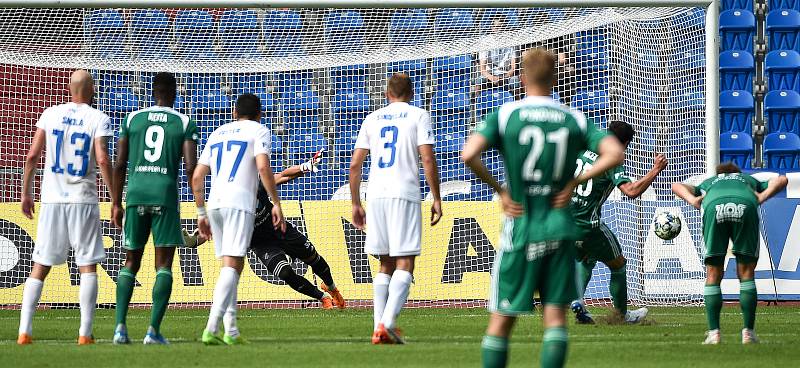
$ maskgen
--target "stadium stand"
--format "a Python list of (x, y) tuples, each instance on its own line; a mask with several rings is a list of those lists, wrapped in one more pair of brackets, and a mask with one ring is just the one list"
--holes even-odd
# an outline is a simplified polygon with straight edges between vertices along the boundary
[(754, 46), (754, 37), (756, 30), (756, 18), (751, 11), (739, 9), (722, 11), (719, 20), (719, 26), (721, 37), (721, 46), (723, 50), (744, 50), (752, 53)]
[(754, 7), (754, 0), (722, 0), (720, 4), (722, 10), (740, 9), (744, 9), (748, 10), (753, 11)]
[(171, 46), (172, 34), (170, 21), (167, 15), (162, 11), (154, 9), (136, 11), (133, 15), (131, 25), (133, 35), (131, 38), (137, 43), (133, 45), (135, 57), (154, 58), (163, 58), (172, 56)]
[(721, 92), (719, 97), (720, 111), (720, 132), (743, 132), (748, 134), (752, 134), (752, 126), (754, 111), (754, 98), (749, 92), (745, 91), (734, 90)]
[(175, 32), (179, 53), (184, 58), (188, 60), (195, 60), (212, 59), (217, 57), (213, 49), (215, 27), (213, 18), (209, 12), (200, 10), (180, 10), (177, 14), (174, 21), (175, 25)]
[(109, 59), (122, 58), (126, 56), (125, 47), (125, 41), (127, 32), (123, 16), (120, 12), (110, 9), (104, 9), (102, 10), (94, 10), (88, 18), (84, 27), (87, 39), (91, 40), (92, 49), (94, 56)]
[(773, 10), (778, 9), (791, 9), (795, 10), (800, 11), (800, 0), (769, 0), (768, 3), (769, 9)]
[(720, 77), (721, 81), (720, 86), (721, 91), (728, 90), (745, 90), (749, 92), (753, 92), (753, 77), (755, 70), (755, 62), (753, 56), (749, 52), (743, 51), (724, 51), (720, 53), (719, 59)]
[(776, 50), (768, 53), (765, 60), (765, 70), (769, 90), (787, 89), (796, 91), (800, 91), (800, 78), (797, 77), (800, 70), (800, 54), (791, 50)]
[(304, 56), (305, 52), (302, 46), (303, 26), (301, 17), (298, 12), (291, 10), (271, 10), (265, 15), (264, 19), (263, 30), (265, 47), (267, 54), (274, 56)]
[(735, 132), (726, 132), (720, 135), (720, 161), (725, 162), (730, 161), (735, 163), (742, 168), (750, 168), (751, 166), (754, 150), (753, 141), (751, 135)]
[(794, 10), (780, 9), (770, 11), (766, 18), (766, 31), (768, 35), (769, 44), (769, 50), (782, 50), (780, 49), (792, 50), (800, 52), (800, 12)]
[(798, 169), (798, 154), (800, 154), (800, 137), (794, 133), (782, 132), (769, 134), (764, 138), (763, 150), (766, 157), (766, 166), (770, 169)]
[[(427, 11), (423, 9), (405, 9), (396, 11), (390, 19), (388, 39), (391, 46), (396, 49), (400, 50), (404, 47), (412, 47), (423, 43), (426, 39), (429, 28), (429, 20)], [(427, 77), (427, 61), (423, 59), (418, 60), (398, 61), (391, 62), (387, 64), (387, 74), (399, 72), (406, 73), (413, 80), (415, 96), (411, 103), (415, 106), (423, 107), (425, 98), (424, 87), (424, 81)]]
[(777, 91), (771, 91), (766, 94), (764, 101), (764, 109), (766, 117), (767, 128), (767, 132), (788, 132), (800, 134), (800, 94), (794, 91), (788, 90), (779, 90)]
[(256, 12), (252, 10), (245, 10), (238, 9), (234, 10), (228, 10), (223, 13), (219, 22), (219, 28), (220, 42), (224, 55), (230, 58), (249, 58), (261, 56), (259, 49), (260, 37), (260, 27), (258, 21)]

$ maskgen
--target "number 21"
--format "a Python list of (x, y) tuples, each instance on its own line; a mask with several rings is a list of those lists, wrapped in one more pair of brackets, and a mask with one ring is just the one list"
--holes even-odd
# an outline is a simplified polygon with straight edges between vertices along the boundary
[(523, 170), (522, 175), (524, 180), (528, 181), (539, 182), (542, 178), (542, 172), (536, 166), (543, 152), (545, 143), (552, 143), (556, 145), (552, 180), (560, 180), (563, 174), (564, 160), (566, 153), (568, 133), (568, 129), (563, 127), (551, 132), (545, 134), (541, 128), (537, 126), (526, 126), (520, 131), (519, 138), (519, 144), (524, 145), (530, 144), (531, 146), (529, 153), (523, 164)]

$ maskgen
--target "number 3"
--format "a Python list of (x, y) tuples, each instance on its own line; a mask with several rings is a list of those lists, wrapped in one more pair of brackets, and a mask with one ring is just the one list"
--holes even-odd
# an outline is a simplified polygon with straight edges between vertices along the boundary
[(380, 168), (385, 168), (393, 166), (395, 162), (396, 150), (396, 145), (398, 138), (398, 128), (395, 126), (387, 126), (381, 129), (381, 138), (387, 139), (387, 133), (391, 132), (392, 134), (391, 139), (384, 143), (384, 148), (389, 149), (390, 151), (389, 158), (388, 162), (384, 161), (384, 157), (380, 158), (378, 163)]
[(144, 157), (148, 162), (157, 162), (161, 157), (163, 149), (164, 137), (164, 128), (159, 125), (152, 125), (145, 131), (144, 141), (145, 145), (149, 148), (144, 150)]

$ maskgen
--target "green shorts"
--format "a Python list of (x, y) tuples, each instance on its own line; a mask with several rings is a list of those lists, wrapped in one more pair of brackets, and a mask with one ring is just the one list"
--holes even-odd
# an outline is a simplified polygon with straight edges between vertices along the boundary
[[(578, 297), (575, 272), (575, 252), (574, 241), (550, 241), (552, 242), (532, 243), (522, 249), (510, 251), (501, 250), (497, 253), (492, 272), (492, 277), (488, 307), (490, 312), (512, 316), (530, 312), (534, 310), (534, 293), (538, 291), (543, 304), (565, 306)], [(542, 247), (546, 248), (545, 255), (532, 259), (531, 255), (542, 254)]]
[(143, 248), (147, 242), (152, 229), (153, 241), (156, 247), (169, 247), (184, 246), (184, 241), (180, 219), (180, 214), (178, 209), (161, 206), (153, 206), (141, 205), (139, 206), (127, 206), (125, 214), (123, 241), (124, 247), (129, 250), (138, 250)]
[(583, 240), (576, 242), (577, 260), (582, 262), (585, 258), (588, 262), (599, 261), (606, 263), (615, 259), (622, 255), (622, 250), (617, 238), (613, 233), (605, 224), (601, 222), (598, 227), (592, 228), (582, 228), (583, 236)]
[(726, 255), (729, 243), (733, 243), (732, 253), (737, 256), (737, 261), (745, 263), (751, 263), (758, 260), (759, 254), (759, 217), (758, 206), (753, 202), (736, 198), (721, 198), (703, 206), (703, 234), (705, 241), (705, 264), (721, 265)]

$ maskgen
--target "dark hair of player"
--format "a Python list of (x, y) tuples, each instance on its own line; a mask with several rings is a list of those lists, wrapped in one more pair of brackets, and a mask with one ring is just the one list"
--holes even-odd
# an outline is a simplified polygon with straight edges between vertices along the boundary
[(389, 79), (387, 83), (387, 93), (393, 97), (408, 102), (413, 98), (414, 92), (412, 80), (407, 74), (401, 73), (394, 73)]
[(726, 163), (719, 164), (716, 168), (717, 175), (718, 174), (724, 174), (739, 173), (742, 171), (741, 170), (738, 166), (738, 165), (732, 162), (724, 162)]
[(175, 77), (172, 73), (164, 72), (159, 72), (154, 76), (152, 84), (153, 92), (153, 96), (157, 103), (165, 103), (172, 106), (176, 98), (177, 92), (177, 82)]
[(261, 110), (261, 102), (259, 97), (250, 93), (246, 93), (241, 95), (237, 99), (235, 109), (239, 119), (258, 120), (259, 115)]
[(617, 120), (609, 122), (608, 131), (612, 133), (620, 142), (622, 145), (626, 146), (632, 141), (635, 134), (634, 128), (629, 124), (625, 122)]
[(536, 48), (525, 51), (522, 56), (522, 73), (527, 84), (534, 85), (546, 88), (552, 88), (556, 80), (556, 56), (550, 51), (544, 48)]

